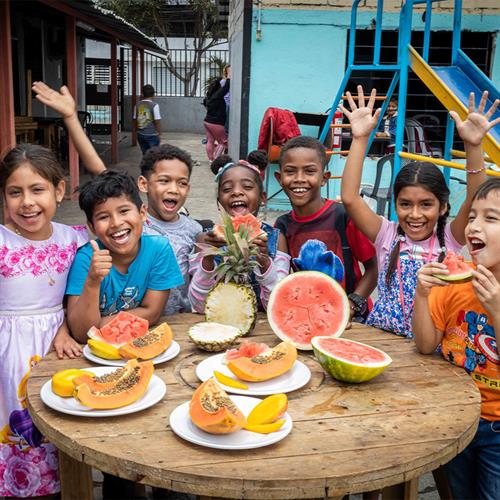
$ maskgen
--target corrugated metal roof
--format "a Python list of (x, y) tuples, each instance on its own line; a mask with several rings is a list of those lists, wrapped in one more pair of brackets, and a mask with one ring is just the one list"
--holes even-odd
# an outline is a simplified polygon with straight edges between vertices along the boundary
[[(63, 3), (81, 12), (87, 16), (95, 19), (106, 25), (116, 33), (122, 36), (121, 40), (125, 42), (138, 44), (155, 52), (166, 53), (155, 41), (129, 22), (116, 14), (112, 11), (104, 8), (98, 4), (96, 0), (62, 0)], [(56, 3), (53, 7), (57, 9)]]

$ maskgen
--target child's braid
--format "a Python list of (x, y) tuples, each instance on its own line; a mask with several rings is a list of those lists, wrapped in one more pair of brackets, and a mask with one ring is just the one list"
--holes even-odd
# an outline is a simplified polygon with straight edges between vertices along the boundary
[(400, 225), (398, 223), (397, 232), (397, 236), (398, 240), (391, 253), (389, 258), (389, 262), (386, 275), (386, 286), (389, 287), (390, 285), (390, 281), (396, 268), (398, 258), (399, 260), (399, 255), (401, 242), (405, 235)]
[(436, 233), (438, 238), (438, 240), (440, 247), (440, 253), (438, 258), (438, 262), (442, 262), (446, 256), (445, 235), (445, 228), (447, 220), (450, 210), (450, 206), (451, 205), (447, 204), (447, 211), (442, 215), (440, 215), (437, 221)]

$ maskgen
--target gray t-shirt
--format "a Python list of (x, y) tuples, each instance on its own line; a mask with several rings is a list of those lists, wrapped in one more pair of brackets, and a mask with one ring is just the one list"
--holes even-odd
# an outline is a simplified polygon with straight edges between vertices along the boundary
[(164, 314), (173, 314), (181, 312), (191, 312), (191, 306), (188, 297), (189, 275), (189, 256), (193, 249), (195, 244), (197, 235), (202, 232), (202, 228), (200, 224), (193, 219), (183, 214), (179, 214), (179, 220), (172, 222), (168, 222), (160, 220), (148, 214), (147, 219), (143, 226), (143, 230), (144, 234), (150, 234), (161, 235), (167, 237), (173, 249), (184, 280), (184, 284), (176, 288), (170, 290), (170, 295), (164, 310)]
[(157, 135), (156, 128), (154, 122), (161, 119), (160, 110), (159, 105), (150, 99), (145, 99), (140, 101), (134, 109), (133, 118), (137, 123), (138, 134), (149, 136), (153, 136)]

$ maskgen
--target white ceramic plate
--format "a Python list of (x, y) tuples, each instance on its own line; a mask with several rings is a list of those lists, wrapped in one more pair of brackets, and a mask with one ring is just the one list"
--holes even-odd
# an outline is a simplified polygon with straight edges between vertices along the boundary
[[(72, 415), (88, 417), (100, 417), (117, 416), (137, 412), (152, 406), (161, 400), (166, 392), (166, 385), (159, 377), (153, 374), (146, 392), (140, 399), (133, 403), (124, 407), (108, 410), (97, 410), (86, 407), (82, 405), (73, 397), (65, 398), (59, 396), (54, 393), (51, 388), (51, 379), (42, 386), (40, 395), (43, 402), (52, 409), (68, 414)], [(84, 369), (94, 373), (98, 376), (114, 371), (114, 367), (93, 367), (91, 368)]]
[[(245, 430), (241, 430), (230, 434), (222, 435), (215, 435), (204, 432), (193, 424), (189, 415), (189, 402), (186, 402), (174, 409), (170, 416), (170, 424), (172, 431), (180, 437), (192, 443), (211, 448), (231, 450), (238, 450), (258, 448), (275, 443), (285, 438), (292, 431), (292, 420), (289, 414), (285, 413), (284, 417), (286, 421), (282, 427), (278, 431), (268, 434), (260, 434)], [(245, 415), (246, 417), (250, 412), (261, 400), (257, 398), (242, 396), (230, 396), (232, 400)]]
[[(110, 360), (102, 358), (93, 354), (89, 346), (85, 345), (83, 349), (83, 353), (84, 357), (93, 362), (99, 364), (107, 366), (124, 366), (127, 360)], [(174, 358), (179, 354), (180, 350), (180, 346), (176, 341), (172, 341), (172, 342), (168, 349), (161, 354), (150, 360), (156, 365), (165, 362)]]
[[(221, 387), (228, 392), (244, 395), (268, 395), (291, 392), (307, 384), (311, 377), (311, 373), (308, 367), (297, 359), (291, 369), (281, 376), (262, 382), (249, 382), (241, 381), (250, 387), (247, 390), (230, 387), (218, 382)], [(215, 370), (236, 379), (236, 377), (223, 362), (224, 353), (211, 356), (205, 359), (196, 366), (196, 376), (203, 382), (212, 377)]]

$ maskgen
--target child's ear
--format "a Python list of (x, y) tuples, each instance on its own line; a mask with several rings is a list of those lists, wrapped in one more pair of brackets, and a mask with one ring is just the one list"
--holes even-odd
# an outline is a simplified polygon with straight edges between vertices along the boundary
[(143, 203), (139, 211), (142, 221), (143, 222), (145, 222), (147, 218), (147, 209), (145, 205)]
[(97, 236), (95, 230), (93, 223), (89, 220), (87, 220), (87, 226), (90, 231), (93, 235)]
[(148, 193), (148, 181), (146, 177), (142, 175), (141, 174), (138, 178), (137, 183), (140, 191), (144, 193)]
[(263, 191), (260, 196), (260, 205), (263, 206), (266, 204), (267, 198), (267, 193)]
[(61, 180), (55, 188), (55, 195), (57, 203), (61, 203), (64, 197), (65, 191), (65, 181)]
[(276, 170), (278, 171), (275, 171), (274, 175), (276, 179), (280, 185), (281, 187), (282, 185), (281, 178), (281, 174), (280, 170)]
[(326, 170), (323, 172), (322, 185), (323, 186), (327, 183), (331, 176), (331, 172), (328, 170)]

